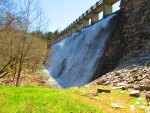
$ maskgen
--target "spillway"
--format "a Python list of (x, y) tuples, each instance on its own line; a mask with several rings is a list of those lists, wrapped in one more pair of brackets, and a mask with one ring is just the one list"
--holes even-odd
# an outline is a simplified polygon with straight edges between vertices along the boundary
[(112, 34), (114, 28), (114, 24), (112, 24), (117, 14), (113, 14), (103, 19), (92, 25), (82, 29), (83, 30), (78, 31), (58, 42), (54, 44), (50, 47), (50, 52), (47, 59), (45, 64), (45, 68), (44, 72), (48, 74), (55, 80), (56, 80), (58, 84), (62, 87), (81, 86), (86, 84), (92, 81), (95, 77), (95, 73), (97, 69), (103, 61), (103, 57), (107, 44), (108, 41)]

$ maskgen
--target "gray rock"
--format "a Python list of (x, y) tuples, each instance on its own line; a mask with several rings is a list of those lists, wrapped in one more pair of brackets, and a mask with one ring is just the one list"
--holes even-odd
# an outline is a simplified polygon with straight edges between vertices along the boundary
[(111, 90), (105, 89), (99, 89), (101, 88), (97, 89), (97, 92), (100, 93), (111, 93)]
[(105, 81), (107, 82), (103, 83), (103, 85), (110, 85), (110, 81)]
[(111, 103), (111, 106), (114, 108), (124, 108), (124, 107), (115, 103)]
[(129, 95), (135, 97), (139, 97), (140, 95), (140, 91), (138, 90), (131, 90), (129, 93)]
[(101, 80), (97, 81), (98, 86), (99, 85), (103, 85), (103, 83), (107, 82), (103, 79), (99, 79)]
[(91, 96), (93, 97), (98, 96), (98, 93), (96, 92), (88, 92), (84, 94), (84, 95), (92, 97)]
[(146, 85), (140, 85), (139, 87), (141, 91), (147, 90), (145, 91), (150, 91), (150, 86)]
[(146, 93), (146, 98), (149, 103), (150, 101), (150, 93), (148, 93), (147, 95)]

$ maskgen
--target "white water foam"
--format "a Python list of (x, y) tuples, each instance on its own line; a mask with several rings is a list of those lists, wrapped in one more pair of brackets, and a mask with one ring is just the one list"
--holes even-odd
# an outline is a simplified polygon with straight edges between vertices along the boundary
[[(83, 29), (78, 32), (74, 33), (71, 35), (51, 46), (50, 50), (51, 50), (46, 61), (45, 66), (46, 69), (44, 71), (54, 78), (60, 86), (65, 87), (76, 86), (80, 86), (84, 85), (89, 82), (93, 79), (93, 75), (95, 72), (99, 63), (99, 62), (103, 55), (104, 51), (106, 47), (106, 43), (108, 39), (111, 32), (111, 27), (109, 24), (110, 20), (117, 14), (114, 14), (90, 26)], [(48, 80), (51, 81), (51, 79)]]

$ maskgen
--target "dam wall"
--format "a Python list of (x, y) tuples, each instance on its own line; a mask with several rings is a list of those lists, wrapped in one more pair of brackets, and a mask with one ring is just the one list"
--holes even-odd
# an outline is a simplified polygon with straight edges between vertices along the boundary
[(124, 35), (124, 41), (125, 53), (123, 54), (127, 54), (131, 52), (132, 51), (146, 50), (150, 50), (150, 0), (123, 0), (122, 3), (121, 8), (123, 9), (124, 19), (124, 25), (123, 29)]
[[(123, 63), (121, 62), (125, 61), (132, 60), (133, 57), (139, 56), (135, 59), (139, 62), (139, 57), (144, 59), (140, 61), (142, 61), (141, 65), (149, 65), (150, 67), (150, 62), (147, 62), (150, 57), (150, 6), (150, 1), (148, 0), (121, 0), (120, 10), (117, 15), (113, 20), (115, 24), (111, 24), (114, 25), (112, 32), (107, 41), (105, 44), (105, 48), (103, 52), (102, 53), (101, 59), (99, 61), (95, 61), (97, 62), (94, 69), (96, 69), (90, 78), (86, 82), (80, 81), (80, 83), (76, 82), (79, 86), (87, 83), (111, 71), (117, 67), (118, 65), (122, 65)], [(134, 63), (131, 62), (129, 65), (137, 65), (134, 60)], [(96, 46), (93, 45), (93, 49), (97, 49), (98, 45)], [(81, 40), (81, 44), (85, 42), (87, 41), (85, 40)], [(66, 62), (66, 59), (62, 62), (63, 66)], [(98, 33), (100, 38), (101, 37), (101, 33)], [(59, 43), (58, 39), (55, 43)], [(82, 30), (77, 31), (82, 33)], [(85, 38), (88, 36), (84, 34)], [(91, 32), (92, 35), (95, 32)], [(77, 46), (79, 45), (73, 45), (75, 46), (73, 47)], [(71, 86), (70, 84), (67, 86)], [(107, 18), (106, 16), (104, 19)], [(80, 79), (79, 77), (76, 78)], [(78, 38), (78, 36), (75, 37)], [(101, 44), (101, 42), (98, 43)], [(144, 61), (146, 58), (145, 62)], [(71, 80), (71, 75), (70, 78)]]
[[(107, 44), (108, 40), (111, 38), (117, 23), (118, 12), (113, 14), (103, 19), (92, 25), (72, 34), (60, 41), (56, 43), (51, 46), (51, 51), (49, 54), (45, 64), (45, 72), (47, 73), (54, 78), (61, 87), (81, 86), (86, 84), (90, 82), (95, 78), (96, 78), (97, 74), (95, 73), (99, 67), (103, 62), (103, 59)], [(51, 81), (51, 79), (48, 80)]]
[[(118, 65), (123, 68), (127, 66), (131, 66), (135, 65), (142, 66), (146, 66), (144, 65), (150, 66), (150, 56), (150, 1), (148, 0), (121, 0), (120, 11), (120, 15), (118, 15), (117, 25), (112, 37), (109, 40), (108, 45), (107, 43), (107, 48), (105, 52), (103, 64), (100, 66), (96, 74), (100, 76), (97, 77), (99, 77), (106, 73), (111, 71), (117, 67)], [(130, 61), (130, 63), (125, 63), (124, 65), (124, 62), (127, 62)]]

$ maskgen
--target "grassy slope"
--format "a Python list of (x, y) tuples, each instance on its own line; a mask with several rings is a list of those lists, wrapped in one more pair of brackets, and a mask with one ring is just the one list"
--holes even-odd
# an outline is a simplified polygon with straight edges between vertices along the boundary
[[(29, 86), (17, 87), (19, 88), (5, 86), (1, 86), (0, 89), (0, 113), (52, 113), (102, 113), (108, 112), (119, 113), (130, 113), (144, 113), (144, 110), (139, 107), (146, 104), (146, 100), (142, 98), (144, 97), (136, 98), (131, 98), (126, 91), (116, 90), (112, 90), (112, 94), (106, 94), (102, 93), (95, 97), (94, 97), (88, 94), (91, 92), (93, 92), (92, 93), (96, 91), (97, 87), (104, 87), (102, 86), (95, 86), (91, 88), (92, 87), (76, 88), (76, 87), (68, 89), (62, 90), (64, 89), (50, 89), (43, 87)], [(113, 108), (111, 105), (111, 103), (116, 103), (116, 104), (124, 106), (125, 107), (121, 109)], [(134, 105), (135, 106), (135, 110), (131, 111), (130, 109), (130, 105)], [(138, 101), (138, 104), (134, 104), (137, 103)]]

